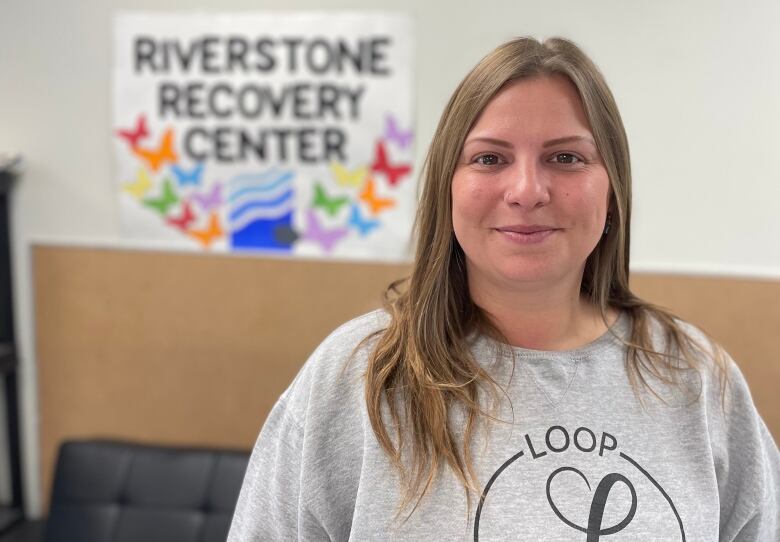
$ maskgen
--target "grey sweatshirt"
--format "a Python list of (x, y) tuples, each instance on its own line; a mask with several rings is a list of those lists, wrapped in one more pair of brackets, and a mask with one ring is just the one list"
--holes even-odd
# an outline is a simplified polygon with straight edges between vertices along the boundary
[[(227, 541), (407, 540), (650, 541), (780, 541), (780, 453), (757, 412), (742, 374), (731, 359), (724, 411), (718, 377), (706, 359), (700, 372), (686, 372), (687, 387), (701, 392), (697, 399), (651, 378), (650, 383), (666, 404), (645, 393), (643, 407), (629, 384), (625, 363), (625, 347), (609, 332), (591, 343), (573, 351), (551, 352), (512, 348), (508, 357), (488, 338), (476, 337), (472, 353), (504, 389), (497, 412), (501, 422), (483, 423), (472, 444), (478, 483), (482, 490), (468, 507), (465, 493), (454, 475), (445, 468), (408, 520), (409, 509), (396, 520), (400, 498), (399, 477), (374, 436), (365, 407), (363, 377), (371, 343), (346, 364), (356, 345), (373, 331), (386, 327), (387, 315), (377, 310), (337, 328), (315, 351), (270, 413), (254, 448)], [(626, 339), (631, 319), (624, 313), (610, 330)], [(455, 408), (451, 415), (454, 427), (462, 427), (463, 414)], [(686, 329), (701, 338), (696, 329), (686, 324)]]

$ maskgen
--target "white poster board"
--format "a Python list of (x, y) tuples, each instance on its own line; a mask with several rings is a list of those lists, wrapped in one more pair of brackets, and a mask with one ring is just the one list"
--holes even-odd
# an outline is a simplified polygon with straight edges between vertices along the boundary
[(147, 240), (192, 250), (247, 251), (285, 256), (396, 261), (408, 258), (409, 236), (415, 210), (416, 187), (413, 178), (412, 22), (401, 15), (341, 13), (270, 13), (202, 14), (120, 14), (115, 20), (112, 135), (116, 166), (114, 182), (118, 195), (123, 236), (136, 240)]

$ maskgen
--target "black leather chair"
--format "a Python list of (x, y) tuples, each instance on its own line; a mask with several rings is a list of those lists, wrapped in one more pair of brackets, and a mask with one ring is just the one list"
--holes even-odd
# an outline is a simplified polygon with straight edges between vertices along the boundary
[(249, 458), (249, 452), (142, 445), (123, 442), (93, 440), (65, 442), (61, 447), (57, 464), (48, 519), (45, 528), (44, 542), (224, 542)]

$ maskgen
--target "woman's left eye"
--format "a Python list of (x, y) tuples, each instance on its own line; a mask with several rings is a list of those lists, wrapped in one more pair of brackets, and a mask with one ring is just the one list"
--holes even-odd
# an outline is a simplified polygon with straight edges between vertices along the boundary
[(564, 164), (568, 165), (581, 163), (585, 161), (580, 158), (580, 157), (572, 153), (563, 152), (557, 153), (553, 156), (552, 161), (559, 164)]

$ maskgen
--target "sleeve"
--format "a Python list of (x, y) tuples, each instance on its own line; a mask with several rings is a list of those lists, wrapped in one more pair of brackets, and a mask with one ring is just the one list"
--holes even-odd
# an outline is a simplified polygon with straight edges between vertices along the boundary
[(304, 432), (287, 407), (287, 397), (283, 395), (272, 410), (261, 431), (250, 458), (228, 536), (228, 542), (249, 542), (279, 540), (329, 540), (328, 535), (306, 508), (302, 501), (302, 455)]
[(755, 408), (748, 386), (742, 374), (734, 362), (729, 359), (730, 365), (725, 411), (721, 408), (720, 393), (712, 394), (710, 401), (713, 414), (716, 408), (719, 415), (710, 420), (712, 430), (711, 437), (716, 460), (716, 469), (720, 499), (720, 542), (759, 542), (780, 541), (780, 453), (766, 425)]

